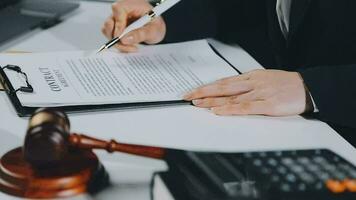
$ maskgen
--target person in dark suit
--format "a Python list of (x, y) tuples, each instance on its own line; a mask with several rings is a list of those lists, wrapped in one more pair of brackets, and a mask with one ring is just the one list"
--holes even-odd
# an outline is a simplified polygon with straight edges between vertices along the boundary
[[(197, 107), (211, 108), (214, 113), (221, 115), (243, 115), (256, 114), (278, 116), (308, 114), (328, 123), (338, 130), (351, 135), (356, 128), (356, 28), (354, 21), (356, 17), (356, 1), (352, 0), (206, 0), (183, 0), (162, 16), (143, 28), (128, 34), (117, 47), (122, 51), (128, 52), (137, 51), (136, 44), (143, 42), (150, 44), (162, 42), (174, 42), (213, 37), (223, 41), (237, 43), (253, 56), (266, 70), (252, 71), (239, 76), (230, 77), (202, 87), (195, 90), (185, 96), (185, 100), (192, 100)], [(129, 21), (146, 13), (152, 7), (144, 0), (124, 0), (113, 4), (113, 14), (105, 23), (102, 31), (109, 38), (119, 35)]]

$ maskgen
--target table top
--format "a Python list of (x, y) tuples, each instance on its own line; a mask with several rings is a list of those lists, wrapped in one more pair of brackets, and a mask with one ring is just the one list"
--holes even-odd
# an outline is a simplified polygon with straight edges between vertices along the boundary
[[(160, 146), (192, 150), (225, 151), (252, 151), (279, 149), (327, 148), (336, 152), (356, 165), (356, 150), (325, 123), (315, 120), (307, 120), (299, 116), (275, 118), (259, 116), (237, 117), (223, 117), (215, 116), (207, 110), (197, 108), (190, 106), (175, 106), (177, 107), (158, 108), (124, 111), (102, 112), (86, 114), (75, 114), (70, 116), (73, 131), (79, 132), (105, 139), (113, 138), (122, 142)], [(35, 52), (81, 50), (91, 50), (97, 48), (106, 41), (100, 31), (105, 18), (110, 15), (110, 3), (90, 2), (82, 1), (79, 9), (65, 18), (63, 22), (47, 30), (35, 30), (0, 47), (1, 51), (20, 51)], [(112, 197), (126, 199), (149, 199), (149, 191), (148, 182), (153, 171), (160, 170), (165, 170), (167, 166), (161, 161), (122, 154), (109, 155), (104, 152), (98, 152), (100, 159), (108, 170), (115, 185), (94, 197), (82, 195), (73, 199), (108, 199)], [(27, 125), (28, 118), (19, 118), (3, 91), (0, 95), (0, 117), (1, 121), (0, 128), (1, 140), (0, 151), (1, 155), (12, 148), (21, 145)], [(244, 51), (236, 45), (226, 45), (214, 40), (210, 41), (222, 55), (241, 71), (245, 72), (255, 68), (260, 68), (259, 64)], [(4, 194), (0, 194), (0, 198), (10, 198)]]

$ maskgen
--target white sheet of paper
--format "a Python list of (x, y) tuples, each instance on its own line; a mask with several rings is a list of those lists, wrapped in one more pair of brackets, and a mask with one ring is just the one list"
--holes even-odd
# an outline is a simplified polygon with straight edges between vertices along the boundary
[[(18, 96), (23, 106), (49, 106), (84, 105), (119, 103), (165, 101), (180, 100), (185, 93), (197, 87), (214, 81), (224, 77), (237, 75), (236, 71), (218, 56), (214, 53), (205, 40), (143, 47), (139, 53), (125, 54), (109, 51), (99, 54), (81, 51), (71, 52), (41, 53), (17, 55), (0, 55), (0, 65), (12, 64), (20, 66), (28, 75), (30, 84), (34, 87), (34, 93), (28, 93), (18, 92)], [(11, 82), (17, 87), (25, 84), (18, 73), (6, 70)]]

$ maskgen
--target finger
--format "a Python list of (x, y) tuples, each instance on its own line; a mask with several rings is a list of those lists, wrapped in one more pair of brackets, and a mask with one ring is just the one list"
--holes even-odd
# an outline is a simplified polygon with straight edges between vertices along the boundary
[(216, 107), (212, 108), (213, 113), (217, 115), (268, 115), (268, 113), (270, 113), (271, 106), (270, 105), (267, 101), (253, 101), (251, 102), (245, 102), (238, 104), (224, 105), (226, 106)]
[(227, 97), (219, 97), (211, 98), (197, 99), (192, 101), (193, 105), (198, 106), (196, 107), (208, 108), (224, 106), (224, 105), (237, 104), (244, 102), (254, 101), (261, 100), (255, 92), (252, 91), (250, 92), (239, 95)]
[(114, 23), (113, 32), (113, 37), (119, 37), (120, 35), (126, 27), (127, 25), (128, 18), (128, 14), (124, 7), (122, 6), (118, 3), (114, 3), (112, 6), (113, 16)]
[(142, 4), (142, 1), (132, 1), (128, 0), (130, 1), (116, 1), (116, 2), (112, 4), (112, 8), (116, 9), (117, 10), (123, 8), (129, 13), (134, 17), (136, 18), (141, 16), (149, 11), (153, 8), (148, 2), (146, 4)]
[(102, 29), (103, 34), (109, 39), (112, 39), (114, 26), (114, 21), (112, 17), (111, 17), (109, 18), (108, 18), (104, 24), (103, 28)]
[(221, 97), (211, 98), (199, 99), (193, 100), (193, 104), (198, 107), (204, 108), (208, 108), (224, 106), (225, 105), (232, 104), (235, 97), (236, 96), (231, 96), (233, 97)]
[(148, 43), (153, 40), (154, 40), (156, 31), (157, 31), (155, 27), (150, 24), (147, 25), (129, 33), (121, 39), (121, 42), (126, 45), (130, 45), (137, 44), (144, 42), (148, 42)]
[(251, 91), (253, 88), (253, 82), (249, 81), (240, 81), (238, 82), (234, 82), (226, 84), (227, 83), (215, 83), (204, 86), (201, 87), (196, 89), (184, 96), (184, 99), (189, 101), (189, 100), (205, 98), (212, 97), (217, 97), (230, 96), (242, 94)]
[(221, 79), (216, 82), (228, 83), (227, 82), (241, 81), (248, 80), (250, 79), (250, 75), (247, 73), (245, 73), (240, 75), (234, 76), (233, 76)]
[(120, 50), (120, 52), (127, 53), (131, 53), (136, 52), (138, 51), (138, 47), (133, 45), (126, 45), (118, 44), (117, 43), (116, 48)]
[(231, 97), (230, 101), (231, 101), (232, 104), (237, 104), (245, 102), (256, 101), (263, 100), (260, 95), (256, 90), (252, 90), (252, 91), (242, 94)]

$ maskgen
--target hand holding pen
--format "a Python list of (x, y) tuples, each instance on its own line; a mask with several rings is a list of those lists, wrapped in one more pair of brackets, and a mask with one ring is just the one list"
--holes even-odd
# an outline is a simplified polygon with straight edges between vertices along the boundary
[(164, 20), (160, 15), (178, 2), (180, 0), (164, 0), (160, 5), (153, 7), (145, 0), (123, 0), (117, 2), (112, 5), (112, 14), (106, 21), (102, 29), (104, 34), (110, 41), (101, 47), (99, 51), (109, 48), (114, 45), (122, 52), (133, 52), (137, 51), (137, 44), (142, 43), (153, 44), (161, 42), (164, 39), (166, 31), (166, 26)]

